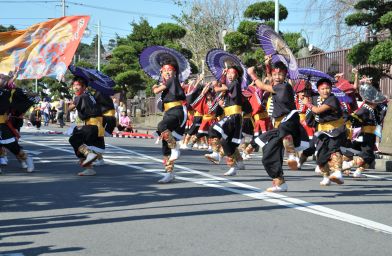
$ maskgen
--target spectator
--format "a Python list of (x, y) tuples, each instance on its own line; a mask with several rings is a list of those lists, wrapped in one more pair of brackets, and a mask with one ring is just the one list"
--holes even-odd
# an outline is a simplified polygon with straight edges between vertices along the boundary
[(55, 107), (56, 106), (53, 106), (50, 111), (50, 119), (52, 124), (56, 123), (55, 122), (55, 120), (57, 115), (57, 111)]
[(124, 103), (125, 102), (120, 102), (119, 106), (118, 107), (118, 111), (119, 117), (121, 117), (121, 113), (124, 111), (126, 111), (126, 107)]
[(64, 114), (65, 104), (64, 97), (62, 96), (60, 96), (58, 105), (57, 110), (58, 108), (57, 119), (57, 120), (61, 128), (64, 127), (65, 123), (64, 122)]
[(42, 119), (40, 107), (35, 107), (33, 111), (31, 112), (30, 117), (30, 121), (32, 125), (37, 127), (37, 129), (40, 129), (41, 125), (41, 117)]
[(112, 100), (113, 98), (113, 103), (116, 114), (116, 118), (118, 121), (120, 114), (119, 116), (118, 109), (119, 105), (117, 101), (117, 98), (113, 97)]
[(45, 99), (45, 100), (43, 104), (41, 109), (43, 113), (44, 117), (44, 126), (48, 126), (48, 124), (50, 119), (51, 105), (48, 99)]
[(133, 130), (130, 118), (126, 115), (126, 111), (122, 111), (121, 114), (119, 121), (119, 123), (117, 127), (119, 131), (132, 132), (133, 132)]

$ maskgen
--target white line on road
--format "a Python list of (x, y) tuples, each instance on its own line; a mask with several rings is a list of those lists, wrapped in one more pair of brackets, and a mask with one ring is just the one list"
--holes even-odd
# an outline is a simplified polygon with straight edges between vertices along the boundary
[[(182, 180), (209, 187), (217, 188), (234, 193), (261, 200), (275, 204), (329, 218), (364, 227), (375, 231), (379, 231), (388, 234), (392, 234), (392, 227), (387, 225), (346, 213), (315, 204), (299, 199), (286, 196), (280, 194), (260, 191), (260, 189), (241, 182), (237, 182), (224, 178), (215, 176), (180, 165), (176, 165), (176, 167), (186, 172), (199, 175), (206, 178), (188, 178), (177, 175), (176, 178)], [(107, 159), (107, 161), (119, 165), (146, 172), (152, 172), (163, 176), (162, 169), (150, 169), (132, 164), (126, 163), (116, 160)], [(142, 157), (161, 163), (161, 159), (160, 159), (131, 150), (112, 145), (108, 145), (109, 148), (116, 149), (123, 152), (127, 152)], [(28, 143), (70, 153), (73, 153), (73, 150), (58, 148), (40, 143), (31, 141), (24, 141)], [(241, 188), (226, 187), (227, 184)]]

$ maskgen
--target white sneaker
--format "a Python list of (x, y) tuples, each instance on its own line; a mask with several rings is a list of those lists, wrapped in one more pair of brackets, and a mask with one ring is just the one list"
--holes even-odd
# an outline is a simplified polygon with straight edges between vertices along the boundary
[(90, 164), (97, 159), (98, 155), (96, 153), (92, 152), (91, 152), (85, 157), (87, 158), (83, 161), (82, 165), (83, 167), (88, 165)]
[(190, 150), (192, 150), (193, 146), (193, 144), (187, 144), (186, 146), (185, 144), (185, 149)]
[(331, 183), (330, 179), (327, 177), (323, 177), (323, 179), (320, 183), (321, 186), (329, 186)]
[(362, 178), (367, 176), (363, 175), (361, 170), (359, 169), (355, 169), (357, 170), (353, 173), (353, 177), (356, 178)]
[(193, 148), (198, 149), (199, 145), (200, 144), (197, 143), (193, 144)]
[(315, 173), (319, 175), (323, 174), (322, 173), (322, 172), (319, 167), (318, 164), (315, 169)]
[(155, 144), (159, 144), (160, 140), (160, 137), (158, 137), (155, 142)]
[(300, 164), (299, 163), (299, 158), (294, 156), (295, 155), (290, 154), (288, 159), (287, 162), (288, 165), (291, 170), (298, 170)]
[(329, 179), (333, 182), (337, 183), (338, 184), (343, 184), (344, 182), (343, 175), (342, 177), (342, 172), (340, 171), (336, 171), (332, 173), (329, 177)]
[(211, 146), (208, 146), (208, 147), (207, 151), (212, 153), (213, 151)]
[(237, 161), (236, 164), (239, 170), (245, 170), (245, 166), (243, 161)]
[(180, 149), (178, 144), (175, 145), (177, 146), (173, 149), (171, 149), (171, 154), (169, 160), (170, 161), (174, 161), (178, 159), (180, 157), (181, 153)]
[(251, 159), (251, 156), (248, 154), (244, 152), (242, 152), (241, 156), (244, 160), (248, 160)]
[(187, 145), (183, 143), (181, 143), (180, 149), (188, 149)]
[(163, 178), (158, 181), (158, 183), (169, 183), (175, 180), (175, 176), (173, 172), (168, 172), (166, 173), (165, 173)]
[(26, 160), (26, 162), (27, 168), (26, 168), (28, 173), (32, 173), (34, 170), (34, 165), (33, 158), (29, 156), (28, 156)]
[(20, 160), (21, 168), (23, 169), (27, 169), (28, 167), (27, 162), (26, 164), (26, 160)]
[(92, 168), (88, 168), (83, 171), (78, 173), (78, 176), (92, 176), (96, 175), (96, 173)]
[(101, 166), (105, 165), (105, 163), (104, 159), (100, 159), (96, 160), (94, 163), (93, 161), (93, 166)]
[(288, 188), (288, 187), (287, 183), (284, 183), (279, 186), (277, 186), (273, 184), (273, 186), (266, 189), (267, 192), (287, 192)]
[(4, 157), (0, 157), (0, 166), (7, 166), (8, 164), (8, 159), (5, 155)]
[(221, 157), (219, 153), (217, 152), (213, 152), (210, 154), (205, 154), (204, 156), (209, 160), (215, 164), (220, 164), (222, 158)]
[(224, 176), (233, 176), (237, 175), (237, 171), (238, 171), (237, 167), (231, 167), (225, 174), (224, 172)]
[(342, 170), (350, 170), (353, 166), (353, 161), (343, 161), (342, 166)]

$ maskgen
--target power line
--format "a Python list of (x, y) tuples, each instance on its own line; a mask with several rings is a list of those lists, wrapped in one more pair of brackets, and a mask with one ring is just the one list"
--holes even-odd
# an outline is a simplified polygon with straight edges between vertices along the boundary
[(171, 17), (170, 16), (162, 15), (147, 13), (137, 12), (124, 10), (111, 8), (107, 7), (91, 5), (89, 5), (82, 3), (68, 1), (67, 3), (70, 4), (76, 5), (89, 8), (104, 10), (113, 12), (129, 14), (135, 15), (148, 16), (154, 17), (167, 19), (171, 19)]
[(39, 0), (27, 1), (23, 0), (21, 1), (17, 1), (13, 0), (15, 1), (0, 1), (0, 3), (9, 3), (13, 4), (26, 3), (47, 3), (58, 2), (58, 0)]

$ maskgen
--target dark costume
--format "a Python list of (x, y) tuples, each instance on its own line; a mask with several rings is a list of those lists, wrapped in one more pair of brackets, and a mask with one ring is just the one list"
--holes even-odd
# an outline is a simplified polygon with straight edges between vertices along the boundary
[(113, 131), (116, 126), (116, 118), (115, 116), (116, 112), (115, 110), (113, 101), (111, 97), (102, 93), (98, 90), (94, 95), (95, 98), (98, 104), (99, 106), (100, 104), (103, 119), (103, 123), (102, 124), (105, 129), (106, 132), (110, 135), (112, 135)]

